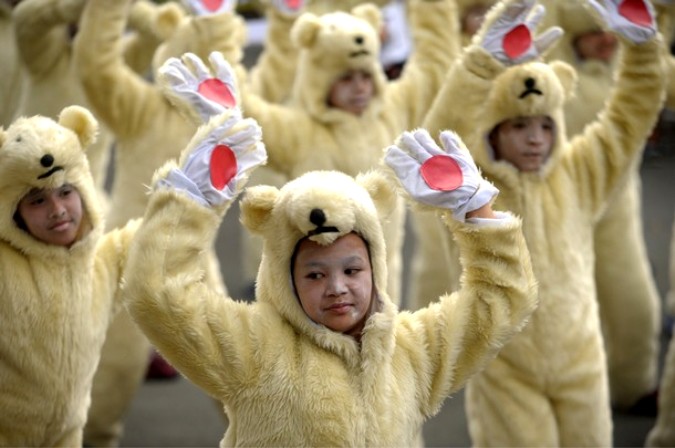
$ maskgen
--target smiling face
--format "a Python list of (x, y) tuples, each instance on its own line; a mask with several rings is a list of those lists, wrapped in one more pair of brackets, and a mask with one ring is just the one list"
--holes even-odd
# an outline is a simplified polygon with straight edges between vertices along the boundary
[(303, 310), (314, 322), (321, 324), (334, 331), (350, 335), (359, 339), (371, 306), (373, 287), (372, 272), (368, 250), (364, 241), (357, 234), (349, 233), (326, 247), (307, 239), (302, 240), (297, 248), (293, 272), (293, 281)]
[(77, 239), (82, 220), (83, 210), (81, 197), (77, 189), (70, 185), (65, 185), (55, 189), (37, 189), (30, 192), (20, 200), (17, 210), (29, 233), (39, 240), (49, 244), (70, 247)]
[(355, 115), (361, 115), (368, 106), (373, 96), (375, 89), (374, 81), (371, 75), (364, 71), (351, 71), (346, 73), (335, 82), (331, 87), (328, 99), (328, 104), (332, 107), (337, 108)]
[(494, 150), (497, 159), (508, 161), (521, 171), (530, 172), (539, 170), (546, 161), (551, 151), (554, 139), (554, 121), (548, 116), (535, 116), (533, 117), (518, 117), (501, 122), (490, 134), (490, 143)]

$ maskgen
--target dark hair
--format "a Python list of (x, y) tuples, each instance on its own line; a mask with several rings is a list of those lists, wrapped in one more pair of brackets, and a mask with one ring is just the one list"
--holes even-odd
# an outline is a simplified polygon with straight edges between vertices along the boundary
[(29, 232), (28, 228), (25, 221), (17, 209), (13, 215), (13, 219), (17, 225), (17, 227), (24, 231)]

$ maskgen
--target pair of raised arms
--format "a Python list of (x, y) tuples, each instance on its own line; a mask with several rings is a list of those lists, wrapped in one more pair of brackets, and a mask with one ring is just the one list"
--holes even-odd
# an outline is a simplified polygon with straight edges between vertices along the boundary
[[(233, 200), (241, 191), (252, 169), (266, 162), (267, 156), (262, 140), (262, 132), (255, 120), (243, 118), (237, 104), (236, 78), (231, 66), (217, 51), (209, 56), (210, 68), (194, 54), (186, 53), (181, 59), (171, 58), (161, 67), (159, 80), (171, 100), (201, 126), (182, 155), (178, 168), (173, 169), (158, 185), (182, 190), (199, 203), (209, 206), (219, 206)], [(457, 220), (464, 221), (466, 213), (490, 203), (499, 192), (494, 186), (482, 178), (467, 148), (454, 132), (444, 130), (440, 135), (440, 147), (425, 130), (419, 129), (402, 133), (395, 143), (387, 149), (385, 160), (411, 197), (424, 204), (449, 210)], [(496, 59), (506, 66), (538, 59), (562, 34), (561, 28), (552, 27), (533, 38), (533, 32), (543, 17), (544, 7), (533, 0), (506, 0), (497, 5), (501, 10), (481, 34), (480, 45)], [(652, 39), (656, 33), (653, 7), (645, 0), (588, 0), (589, 4), (609, 29), (631, 42), (638, 44)], [(197, 10), (197, 4), (204, 10), (219, 12), (236, 6), (236, 1), (200, 0), (186, 0)], [(292, 12), (303, 6), (302, 1), (278, 0), (276, 6)]]

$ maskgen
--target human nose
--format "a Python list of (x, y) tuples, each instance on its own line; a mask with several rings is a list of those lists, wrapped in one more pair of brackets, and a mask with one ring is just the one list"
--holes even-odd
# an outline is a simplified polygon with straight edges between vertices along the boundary
[(49, 198), (50, 210), (50, 218), (60, 218), (66, 215), (66, 208), (64, 204), (59, 199)]
[(330, 296), (339, 296), (345, 294), (347, 290), (345, 279), (340, 275), (334, 275), (329, 278), (327, 289), (327, 294)]
[(544, 133), (542, 128), (537, 127), (532, 127), (528, 129), (528, 142), (537, 144), (543, 142), (543, 137)]

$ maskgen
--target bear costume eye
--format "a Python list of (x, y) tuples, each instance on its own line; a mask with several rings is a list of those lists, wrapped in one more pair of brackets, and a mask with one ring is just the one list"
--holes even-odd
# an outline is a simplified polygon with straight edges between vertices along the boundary
[(16, 137), (15, 142), (20, 142), (22, 141), (22, 137), (20, 135)]

